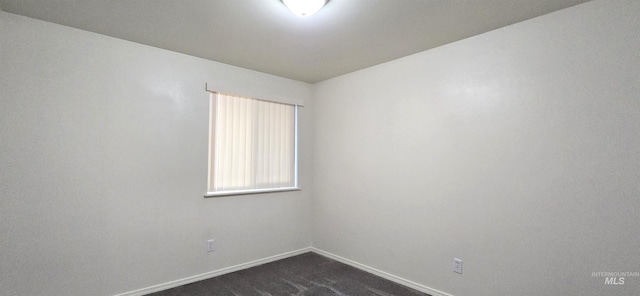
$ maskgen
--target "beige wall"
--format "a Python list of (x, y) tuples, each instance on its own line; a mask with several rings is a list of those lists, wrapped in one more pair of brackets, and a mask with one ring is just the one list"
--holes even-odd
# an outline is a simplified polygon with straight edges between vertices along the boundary
[[(317, 84), (314, 96), (314, 234), (314, 247), (452, 295), (636, 295), (640, 289), (640, 278), (628, 278), (622, 286), (604, 286), (604, 278), (591, 276), (594, 271), (640, 271), (640, 96), (640, 1), (594, 1)], [(461, 276), (452, 272), (453, 257), (464, 259), (464, 272)]]

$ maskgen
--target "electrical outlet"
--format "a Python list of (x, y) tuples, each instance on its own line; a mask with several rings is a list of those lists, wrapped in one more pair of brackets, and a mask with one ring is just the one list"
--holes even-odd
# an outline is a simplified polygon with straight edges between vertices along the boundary
[(215, 240), (213, 239), (211, 239), (207, 241), (207, 252), (213, 252), (215, 248), (215, 243), (214, 245)]
[(454, 257), (453, 271), (457, 273), (462, 274), (463, 261), (461, 259), (455, 258)]

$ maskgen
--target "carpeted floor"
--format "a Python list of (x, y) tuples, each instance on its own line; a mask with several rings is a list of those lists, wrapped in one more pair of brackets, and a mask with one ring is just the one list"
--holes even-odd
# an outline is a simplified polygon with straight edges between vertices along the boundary
[(428, 296), (428, 295), (333, 260), (314, 253), (306, 253), (300, 255), (209, 279), (151, 294), (153, 296), (200, 296), (209, 295), (222, 296), (231, 295), (254, 296), (300, 295), (328, 296), (332, 295), (349, 296), (371, 295), (388, 296), (394, 295), (399, 296)]

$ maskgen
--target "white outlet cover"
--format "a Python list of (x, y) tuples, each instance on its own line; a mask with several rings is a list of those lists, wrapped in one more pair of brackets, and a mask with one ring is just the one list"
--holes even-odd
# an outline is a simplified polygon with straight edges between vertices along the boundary
[(454, 259), (453, 271), (457, 273), (462, 274), (463, 261), (461, 259), (455, 258)]
[(215, 248), (215, 240), (212, 239), (207, 241), (207, 252), (213, 252)]

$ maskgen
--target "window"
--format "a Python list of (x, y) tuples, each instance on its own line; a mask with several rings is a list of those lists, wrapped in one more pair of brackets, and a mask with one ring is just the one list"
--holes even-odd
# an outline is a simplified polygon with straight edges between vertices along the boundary
[(285, 104), (238, 96), (216, 93), (212, 93), (210, 101), (210, 126), (208, 196), (254, 193), (276, 191), (297, 190), (297, 105)]

